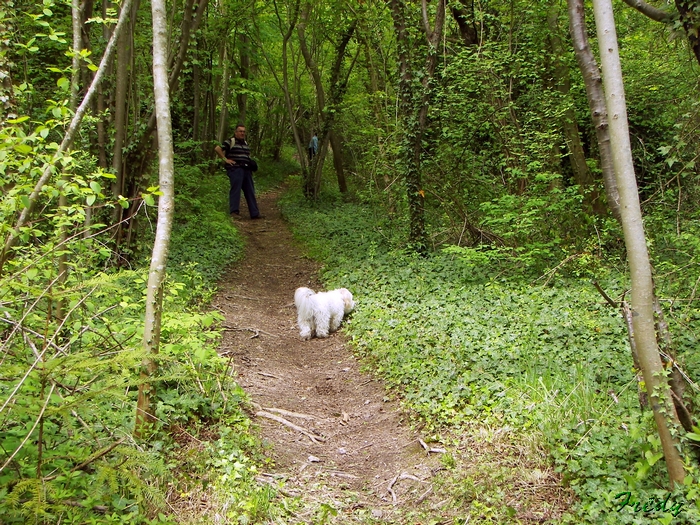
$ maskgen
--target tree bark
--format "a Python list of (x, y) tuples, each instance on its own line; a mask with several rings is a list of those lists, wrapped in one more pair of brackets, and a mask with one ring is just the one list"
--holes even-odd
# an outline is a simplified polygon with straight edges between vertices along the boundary
[(646, 16), (658, 22), (669, 23), (673, 17), (670, 14), (647, 3), (642, 0), (623, 0), (624, 3), (640, 12)]
[(334, 130), (336, 115), (335, 109), (342, 100), (345, 92), (346, 83), (342, 77), (342, 67), (347, 48), (357, 25), (356, 21), (352, 21), (342, 35), (336, 47), (334, 61), (331, 71), (329, 82), (331, 91), (330, 104), (326, 103), (325, 91), (318, 66), (307, 45), (305, 31), (311, 9), (311, 3), (307, 3), (302, 11), (297, 29), (301, 51), (314, 83), (316, 94), (318, 114), (321, 120), (321, 133), (319, 139), (320, 148), (318, 153), (312, 160), (304, 185), (307, 196), (315, 197), (320, 190), (322, 170), (329, 143), (331, 144), (333, 159), (340, 191), (346, 193), (347, 187), (344, 176), (341, 142)]
[(12, 4), (7, 3), (0, 6), (0, 128), (5, 126), (7, 120), (17, 118), (17, 114), (15, 110), (15, 100), (11, 72), (10, 49), (8, 48), (12, 38), (13, 28), (13, 22), (15, 19), (15, 10)]
[[(248, 81), (250, 77), (251, 52), (250, 45), (250, 37), (246, 34), (240, 34), (240, 52), (240, 77), (242, 80), (244, 89), (248, 90)], [(243, 93), (237, 93), (238, 117), (238, 122), (245, 123), (247, 114), (247, 103), (248, 95), (244, 91)]]
[(679, 445), (674, 436), (680, 425), (662, 363), (656, 338), (654, 312), (654, 291), (651, 268), (646, 241), (631, 151), (625, 97), (611, 0), (594, 0), (593, 5), (603, 73), (607, 109), (610, 116), (610, 133), (614, 167), (620, 196), (623, 228), (631, 276), (631, 305), (633, 317), (634, 334), (639, 360), (657, 427), (671, 483), (681, 485), (685, 477), (683, 462), (678, 449)]
[(569, 159), (575, 181), (584, 197), (584, 203), (589, 212), (603, 213), (603, 208), (600, 202), (598, 190), (595, 186), (595, 182), (587, 163), (583, 147), (581, 143), (579, 130), (570, 90), (570, 74), (567, 64), (562, 60), (563, 52), (563, 46), (560, 35), (559, 20), (560, 9), (558, 5), (553, 5), (548, 9), (547, 20), (550, 34), (549, 39), (552, 50), (555, 82), (556, 88), (562, 96), (562, 100), (568, 105), (561, 119), (561, 124), (565, 142), (569, 153)]
[(282, 90), (289, 120), (290, 126), (296, 147), (299, 160), (302, 170), (302, 176), (305, 177), (308, 166), (306, 159), (306, 151), (299, 134), (289, 87), (288, 54), (289, 41), (293, 33), (298, 20), (300, 5), (300, 0), (295, 0), (292, 9), (289, 25), (285, 30), (283, 21), (279, 11), (278, 2), (274, 0), (273, 3), (279, 29), (282, 35), (282, 79), (277, 75), (276, 70), (262, 46), (260, 48), (277, 83)]
[(415, 81), (411, 56), (412, 43), (408, 34), (404, 0), (390, 0), (391, 10), (398, 50), (399, 74), (399, 107), (404, 125), (405, 138), (400, 155), (401, 168), (406, 186), (410, 219), (409, 241), (416, 252), (424, 254), (427, 250), (427, 233), (425, 223), (424, 202), (425, 192), (422, 187), (421, 164), (422, 141), (427, 122), (427, 114), (429, 106), (429, 84), (433, 76), (437, 63), (437, 47), (441, 39), (445, 18), (445, 0), (439, 0), (434, 29), (430, 28), (428, 17), (426, 0), (422, 0), (423, 26), (427, 43), (427, 50), (420, 76), (420, 82)]
[(571, 34), (576, 58), (583, 77), (589, 106), (596, 134), (600, 158), (600, 164), (608, 205), (613, 216), (619, 221), (621, 220), (620, 198), (613, 166), (608, 123), (608, 113), (606, 107), (602, 80), (596, 60), (589, 44), (585, 24), (584, 0), (567, 0)]
[[(127, 28), (120, 35), (117, 42), (117, 60), (115, 90), (114, 119), (114, 142), (112, 154), (112, 170), (115, 176), (112, 182), (112, 194), (115, 199), (124, 192), (123, 151), (126, 137), (127, 119), (127, 92), (130, 84), (129, 79), (129, 66), (131, 62), (130, 44), (132, 40), (131, 34), (133, 25), (131, 21), (134, 17), (130, 15)], [(121, 218), (122, 206), (115, 206), (113, 219), (115, 224), (119, 222)]]
[(167, 28), (165, 6), (165, 0), (152, 0), (153, 34), (153, 65), (155, 108), (157, 119), (159, 163), (159, 188), (162, 193), (158, 202), (158, 219), (148, 278), (143, 346), (146, 356), (142, 364), (141, 382), (139, 386), (135, 430), (135, 437), (142, 437), (155, 418), (152, 401), (156, 386), (150, 381), (157, 368), (155, 357), (159, 351), (163, 291), (174, 209), (174, 158), (170, 104), (167, 56)]
[(223, 47), (221, 55), (223, 66), (221, 85), (221, 93), (219, 122), (217, 136), (217, 140), (220, 144), (227, 138), (225, 136), (228, 130), (228, 111), (229, 83), (230, 71), (228, 53), (228, 46), (225, 39), (222, 43)]

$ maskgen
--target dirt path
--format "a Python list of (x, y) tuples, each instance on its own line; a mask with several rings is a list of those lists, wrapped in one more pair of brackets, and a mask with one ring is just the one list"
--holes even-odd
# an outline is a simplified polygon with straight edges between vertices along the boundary
[[(214, 305), (226, 314), (226, 331), (220, 352), (232, 356), (240, 384), (251, 396), (258, 410), (268, 414), (255, 417), (276, 466), (262, 478), (274, 482), (284, 479), (284, 490), (301, 497), (308, 505), (305, 512), (314, 512), (322, 502), (341, 512), (334, 522), (356, 522), (370, 518), (386, 520), (400, 519), (401, 510), (436, 503), (431, 479), (440, 468), (438, 454), (427, 454), (417, 436), (405, 425), (397, 405), (385, 399), (384, 388), (370, 376), (361, 372), (341, 333), (337, 333), (326, 339), (300, 341), (293, 302), (294, 290), (301, 285), (322, 290), (317, 278), (317, 266), (303, 256), (275, 204), (278, 194), (269, 192), (258, 199), (265, 220), (251, 221), (244, 210), (239, 225), (247, 243), (246, 257), (230, 269), (222, 281)], [(279, 417), (304, 429), (308, 434), (272, 419), (270, 415)], [(360, 309), (362, 297), (356, 297)], [(305, 516), (296, 516), (304, 523)]]

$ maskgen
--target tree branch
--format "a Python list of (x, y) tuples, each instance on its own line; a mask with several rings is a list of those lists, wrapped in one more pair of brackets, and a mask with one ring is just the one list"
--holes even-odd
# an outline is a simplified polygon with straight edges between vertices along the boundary
[(667, 23), (672, 20), (673, 15), (665, 11), (647, 3), (643, 0), (623, 0), (623, 2), (653, 20), (658, 22)]

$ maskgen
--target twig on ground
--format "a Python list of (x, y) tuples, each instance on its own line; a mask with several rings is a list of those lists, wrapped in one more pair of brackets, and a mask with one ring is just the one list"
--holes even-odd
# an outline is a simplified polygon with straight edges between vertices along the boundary
[(433, 490), (433, 486), (432, 485), (416, 500), (416, 504), (419, 504), (423, 502)]
[(392, 489), (393, 485), (398, 481), (399, 475), (396, 475), (391, 481), (388, 486), (387, 488), (387, 492), (391, 495), (393, 503), (396, 504), (397, 502), (397, 497), (395, 493)]
[(260, 332), (271, 337), (275, 337), (279, 338), (279, 335), (273, 334), (257, 328), (244, 328), (234, 327), (225, 325), (221, 325), (224, 331), (247, 331), (254, 332), (254, 336), (250, 338), (258, 337)]
[(353, 479), (358, 479), (358, 476), (351, 474), (339, 471), (330, 471), (330, 475), (335, 477)]
[(256, 373), (262, 376), (267, 377), (268, 377), (281, 380), (282, 378), (273, 374), (262, 372), (258, 372)]
[(270, 413), (265, 411), (258, 411), (255, 416), (264, 417), (280, 423), (301, 433), (308, 437), (313, 442), (317, 444), (321, 442), (325, 441), (325, 438), (314, 434), (310, 431), (291, 422), (279, 416)]
[(374, 445), (374, 443), (370, 443), (368, 444), (363, 446), (350, 453), (350, 455), (354, 454), (360, 451), (370, 447)]
[(279, 414), (285, 416), (295, 417), (305, 419), (317, 419), (317, 417), (312, 415), (300, 413), (289, 411), (282, 409), (270, 407), (264, 407), (265, 411)]
[(431, 447), (421, 439), (419, 438), (418, 440), (422, 447), (429, 453), (446, 453), (446, 449), (442, 448), (435, 447)]

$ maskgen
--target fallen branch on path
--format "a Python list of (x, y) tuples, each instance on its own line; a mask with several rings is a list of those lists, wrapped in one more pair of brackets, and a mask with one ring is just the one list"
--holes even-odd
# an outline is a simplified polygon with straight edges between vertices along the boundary
[(268, 412), (276, 413), (284, 416), (295, 417), (303, 419), (317, 419), (316, 416), (300, 413), (289, 411), (282, 409), (270, 407), (265, 407), (264, 410)]
[(273, 374), (262, 372), (258, 372), (256, 373), (262, 376), (267, 377), (268, 377), (281, 380), (282, 378)]
[(433, 490), (433, 486), (431, 485), (428, 489), (428, 490), (423, 493), (416, 501), (416, 504), (419, 504), (423, 502)]
[(221, 325), (224, 331), (246, 331), (255, 332), (251, 339), (259, 336), (260, 333), (274, 337), (279, 338), (281, 336), (274, 334), (270, 333), (260, 329), (254, 328), (245, 328), (233, 327), (225, 325)]
[(401, 473), (393, 478), (389, 484), (387, 488), (387, 493), (391, 494), (393, 503), (396, 504), (397, 502), (397, 496), (393, 490), (393, 486), (395, 485), (398, 480), (408, 479), (422, 483), (426, 483), (426, 482), (415, 476), (405, 473)]
[(418, 440), (422, 447), (429, 453), (446, 453), (446, 449), (442, 448), (431, 447), (421, 439), (419, 438)]
[(308, 437), (313, 442), (317, 444), (326, 440), (323, 437), (316, 435), (310, 431), (291, 422), (281, 417), (265, 411), (260, 411), (256, 412), (256, 416), (263, 417), (267, 418), (280, 423), (301, 433)]

